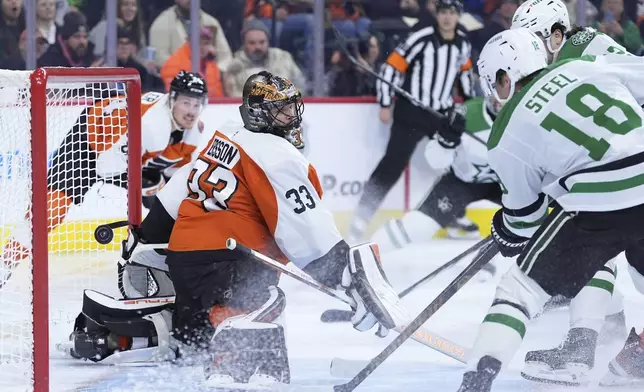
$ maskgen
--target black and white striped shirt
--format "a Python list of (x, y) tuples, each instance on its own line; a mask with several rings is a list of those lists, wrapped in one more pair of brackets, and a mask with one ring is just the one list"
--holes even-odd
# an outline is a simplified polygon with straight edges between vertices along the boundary
[[(380, 72), (380, 76), (391, 83), (399, 86), (425, 105), (437, 110), (445, 109), (453, 105), (452, 91), (456, 78), (460, 77), (463, 93), (469, 98), (472, 94), (472, 65), (470, 57), (471, 45), (466, 36), (462, 31), (457, 30), (454, 39), (447, 41), (443, 39), (434, 26), (429, 26), (414, 32), (390, 54)], [(394, 91), (386, 82), (378, 81), (376, 85), (380, 106), (386, 107), (391, 105)]]

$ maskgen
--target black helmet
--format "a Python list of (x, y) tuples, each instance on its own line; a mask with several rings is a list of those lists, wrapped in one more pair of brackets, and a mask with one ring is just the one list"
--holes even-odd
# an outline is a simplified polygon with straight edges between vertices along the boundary
[(441, 9), (453, 9), (458, 13), (462, 13), (463, 9), (463, 2), (460, 0), (437, 0), (436, 3), (436, 11), (440, 10)]
[(205, 80), (198, 73), (188, 72), (180, 70), (170, 84), (170, 97), (174, 99), (180, 94), (204, 99), (207, 97), (208, 89)]
[[(243, 100), (240, 111), (245, 128), (254, 132), (271, 133), (284, 138), (299, 149), (304, 147), (300, 128), (302, 120), (303, 106), (301, 93), (288, 79), (273, 75), (265, 70), (250, 76), (245, 83), (243, 90)], [(290, 105), (294, 109), (293, 113), (284, 113), (284, 109)], [(280, 114), (284, 115), (280, 120), (276, 119)]]

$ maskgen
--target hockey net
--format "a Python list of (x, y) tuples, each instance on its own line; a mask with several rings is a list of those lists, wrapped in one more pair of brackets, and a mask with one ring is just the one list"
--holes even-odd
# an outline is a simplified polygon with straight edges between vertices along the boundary
[(125, 236), (122, 228), (110, 246), (100, 245), (93, 238), (94, 229), (101, 223), (127, 219), (134, 224), (140, 221), (141, 203), (140, 83), (138, 73), (127, 69), (72, 69), (50, 68), (33, 71), (0, 71), (0, 238), (2, 243), (0, 266), (0, 390), (45, 391), (56, 382), (55, 361), (64, 355), (56, 350), (56, 344), (67, 340), (73, 328), (74, 319), (81, 310), (83, 289), (91, 288), (116, 295), (116, 266), (119, 238)]

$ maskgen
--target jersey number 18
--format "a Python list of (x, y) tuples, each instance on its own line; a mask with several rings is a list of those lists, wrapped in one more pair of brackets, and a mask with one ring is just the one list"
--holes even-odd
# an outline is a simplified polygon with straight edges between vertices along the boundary
[[(642, 126), (642, 119), (632, 106), (625, 102), (611, 97), (600, 90), (594, 85), (586, 83), (580, 85), (568, 93), (566, 97), (566, 105), (576, 113), (585, 118), (592, 118), (594, 124), (614, 134), (624, 135), (637, 128)], [(580, 130), (565, 119), (552, 112), (544, 118), (540, 125), (548, 131), (555, 131), (574, 143), (587, 149), (590, 157), (594, 160), (599, 161), (609, 149), (610, 145), (604, 138), (596, 139)], [(620, 123), (606, 113), (612, 108), (618, 108), (622, 113), (624, 118)], [(594, 109), (587, 104), (592, 100), (599, 101), (600, 106)]]

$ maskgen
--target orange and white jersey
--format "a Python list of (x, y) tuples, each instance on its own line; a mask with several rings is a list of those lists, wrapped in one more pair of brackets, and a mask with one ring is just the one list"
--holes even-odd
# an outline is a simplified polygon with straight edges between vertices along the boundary
[(198, 119), (192, 129), (184, 130), (179, 141), (171, 144), (171, 133), (176, 130), (168, 102), (169, 94), (150, 92), (142, 96), (142, 162), (144, 167), (156, 168), (163, 171), (165, 175), (172, 176), (176, 169), (192, 161), (197, 155), (197, 148), (201, 135), (203, 125)]
[[(305, 157), (285, 139), (268, 134), (249, 132), (239, 123), (229, 123), (218, 129), (189, 169), (183, 168), (160, 193), (159, 197), (170, 215), (177, 216), (169, 244), (169, 250), (175, 252), (188, 252), (226, 249), (226, 239), (233, 238), (245, 245), (285, 262), (291, 261), (301, 268), (328, 253), (342, 238), (336, 227), (332, 214), (321, 202), (322, 191), (317, 173)], [(187, 177), (187, 187), (178, 185), (179, 177)], [(179, 205), (176, 199), (183, 199)]]
[[(203, 128), (199, 119), (192, 129), (181, 132), (181, 138), (177, 143), (171, 144), (171, 135), (175, 128), (168, 103), (169, 95), (152, 92), (142, 95), (142, 117), (141, 121), (142, 155), (142, 165), (162, 170), (166, 176), (171, 176), (180, 167), (192, 161), (198, 153), (197, 149)], [(79, 124), (87, 124), (87, 130), (90, 148), (97, 153), (97, 172), (100, 176), (105, 178), (117, 176), (127, 171), (127, 137), (123, 135), (128, 131), (127, 120), (127, 103), (125, 97), (119, 96), (98, 101), (84, 111), (79, 120)]]

